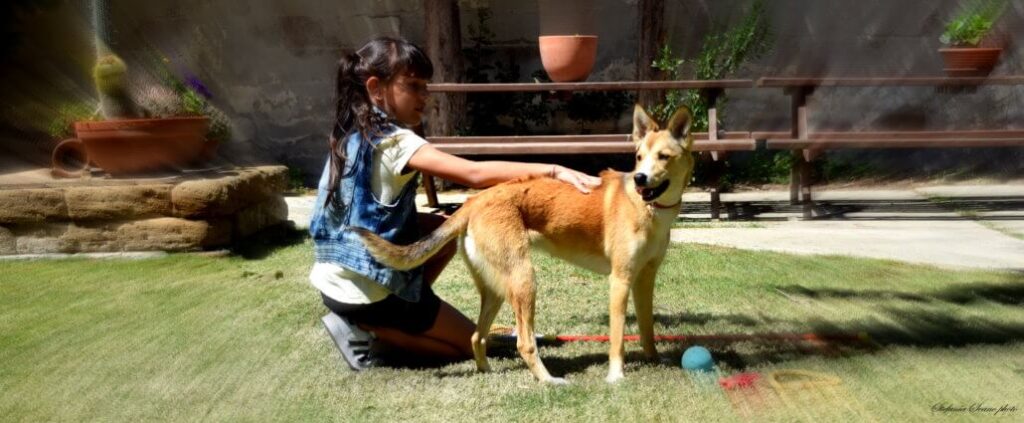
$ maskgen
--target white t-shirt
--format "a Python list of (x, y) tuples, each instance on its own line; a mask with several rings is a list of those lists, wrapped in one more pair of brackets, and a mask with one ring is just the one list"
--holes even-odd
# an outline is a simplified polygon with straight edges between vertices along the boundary
[[(427, 144), (426, 140), (407, 129), (400, 129), (391, 136), (381, 141), (377, 148), (373, 150), (371, 165), (373, 169), (371, 176), (371, 190), (376, 199), (383, 204), (393, 204), (404, 186), (415, 176), (415, 172), (411, 170), (403, 173), (408, 162), (418, 149)], [(325, 295), (341, 303), (354, 304), (369, 304), (383, 299), (391, 293), (378, 283), (354, 272), (332, 263), (316, 262), (313, 267), (309, 277), (312, 284)]]

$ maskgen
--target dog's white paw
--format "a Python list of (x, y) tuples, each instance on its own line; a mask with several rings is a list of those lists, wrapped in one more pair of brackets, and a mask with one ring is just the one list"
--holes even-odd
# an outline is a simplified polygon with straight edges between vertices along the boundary
[(567, 385), (570, 383), (564, 378), (556, 377), (552, 377), (544, 381), (546, 384), (559, 386), (557, 385)]
[(624, 375), (620, 372), (612, 372), (614, 373), (609, 373), (606, 378), (606, 382), (610, 384), (614, 384), (617, 383), (623, 379), (624, 379)]

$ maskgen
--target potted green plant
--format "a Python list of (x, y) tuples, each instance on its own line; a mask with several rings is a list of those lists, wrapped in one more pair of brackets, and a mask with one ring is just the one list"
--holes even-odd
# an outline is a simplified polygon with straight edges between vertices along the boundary
[(988, 74), (998, 61), (1002, 48), (991, 41), (991, 32), (996, 20), (1002, 15), (1006, 5), (1006, 0), (974, 0), (962, 6), (946, 25), (944, 32), (940, 37), (940, 42), (947, 47), (938, 49), (945, 63), (945, 72), (951, 76), (982, 76)]
[(194, 77), (188, 79), (186, 84), (175, 78), (170, 81), (165, 77), (171, 74), (164, 69), (165, 83), (170, 82), (171, 89), (154, 85), (142, 87), (142, 94), (130, 84), (129, 67), (112, 49), (108, 18), (109, 6), (105, 0), (93, 0), (94, 26), (96, 33), (97, 62), (93, 70), (93, 78), (99, 98), (98, 119), (84, 119), (73, 123), (75, 137), (62, 142), (53, 150), (53, 175), (68, 177), (80, 176), (92, 163), (110, 174), (133, 174), (166, 169), (177, 169), (210, 158), (218, 142), (230, 136), (230, 128), (224, 115), (207, 102), (208, 90)]

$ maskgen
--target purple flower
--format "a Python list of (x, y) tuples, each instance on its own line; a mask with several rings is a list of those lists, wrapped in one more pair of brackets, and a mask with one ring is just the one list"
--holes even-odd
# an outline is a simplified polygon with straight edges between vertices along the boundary
[(201, 95), (207, 99), (212, 99), (212, 94), (204, 84), (200, 81), (198, 77), (189, 73), (186, 76), (186, 85), (197, 93)]

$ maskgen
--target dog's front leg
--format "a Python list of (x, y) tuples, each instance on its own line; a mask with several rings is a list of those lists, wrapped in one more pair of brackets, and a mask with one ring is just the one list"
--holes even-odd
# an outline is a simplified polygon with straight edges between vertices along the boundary
[(653, 298), (656, 273), (661, 263), (651, 263), (644, 267), (633, 287), (633, 294), (635, 311), (645, 358), (650, 361), (658, 361), (658, 356), (654, 340), (653, 317)]
[(609, 278), (610, 286), (610, 300), (609, 307), (610, 329), (609, 338), (610, 342), (609, 359), (609, 371), (605, 381), (613, 384), (623, 378), (624, 352), (624, 332), (626, 312), (630, 287), (630, 277), (622, 272), (613, 272)]

